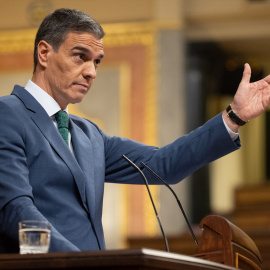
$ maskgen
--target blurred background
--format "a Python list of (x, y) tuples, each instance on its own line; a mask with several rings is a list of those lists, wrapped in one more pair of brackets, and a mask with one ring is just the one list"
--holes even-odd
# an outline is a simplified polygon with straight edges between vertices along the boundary
[[(91, 90), (82, 103), (70, 106), (70, 112), (90, 119), (97, 123), (103, 131), (109, 134), (127, 137), (148, 144), (162, 146), (167, 144), (197, 127), (226, 108), (231, 101), (241, 79), (244, 63), (250, 63), (252, 70), (252, 80), (258, 80), (270, 73), (270, 0), (264, 0), (69, 0), (0, 0), (0, 96), (10, 94), (15, 84), (23, 86), (32, 75), (33, 65), (33, 43), (37, 28), (44, 17), (55, 9), (64, 7), (79, 9), (89, 14), (102, 25), (106, 33), (104, 40), (105, 46), (105, 58), (98, 70), (98, 76)], [(250, 122), (240, 130), (242, 149), (203, 168), (173, 187), (179, 197), (195, 231), (199, 230), (198, 224), (203, 217), (210, 214), (224, 215), (250, 234), (255, 231), (269, 231), (270, 223), (270, 193), (268, 183), (270, 176), (269, 162), (270, 154), (270, 145), (268, 140), (270, 129), (269, 110), (257, 119)], [(108, 249), (135, 247), (137, 239), (159, 239), (160, 233), (152, 207), (144, 186), (106, 185), (104, 201), (104, 227)], [(164, 187), (151, 187), (165, 231), (170, 238), (177, 239), (186, 233), (186, 225), (173, 196)], [(191, 235), (187, 240), (193, 245)]]

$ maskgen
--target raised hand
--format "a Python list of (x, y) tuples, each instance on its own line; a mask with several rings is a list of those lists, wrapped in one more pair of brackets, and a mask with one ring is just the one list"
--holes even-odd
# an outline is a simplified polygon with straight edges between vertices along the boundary
[[(243, 75), (242, 79), (240, 83), (231, 105), (232, 109), (238, 117), (244, 121), (250, 120), (258, 116), (269, 106), (270, 102), (270, 75), (258, 81), (251, 83), (250, 82), (251, 73), (251, 69), (249, 64), (245, 64)], [(223, 118), (229, 126), (234, 130), (240, 128), (229, 120), (227, 116)], [(224, 115), (226, 114), (224, 111)]]

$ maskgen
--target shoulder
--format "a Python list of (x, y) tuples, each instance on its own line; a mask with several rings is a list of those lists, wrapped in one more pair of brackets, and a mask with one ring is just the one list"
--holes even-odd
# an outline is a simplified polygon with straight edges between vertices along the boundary
[(4, 96), (0, 98), (0, 126), (4, 126), (6, 128), (0, 130), (1, 143), (4, 139), (6, 144), (8, 139), (8, 141), (15, 141), (17, 142), (23, 140), (21, 139), (25, 137), (25, 125), (26, 113), (24, 107), (21, 102), (16, 96), (11, 95), (9, 96)]
[(0, 97), (0, 106), (3, 107), (10, 107), (14, 109), (15, 106), (23, 106), (23, 104), (21, 100), (17, 94), (26, 92), (23, 87), (19, 86), (20, 85), (15, 85), (13, 90), (10, 95), (8, 95)]
[(19, 99), (16, 96), (12, 95), (6, 95), (8, 96), (4, 96), (0, 97), (0, 106), (12, 106), (19, 103)]
[(7, 116), (16, 115), (18, 111), (18, 106), (19, 108), (22, 104), (21, 102), (16, 96), (12, 95), (7, 95), (9, 96), (4, 96), (0, 97), (0, 106), (1, 118), (3, 118), (4, 114), (7, 118)]

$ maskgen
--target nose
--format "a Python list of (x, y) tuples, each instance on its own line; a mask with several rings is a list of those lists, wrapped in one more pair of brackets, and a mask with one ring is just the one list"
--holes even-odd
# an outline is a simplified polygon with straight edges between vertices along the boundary
[(92, 62), (87, 62), (89, 63), (85, 63), (85, 66), (83, 70), (83, 76), (86, 78), (95, 79), (96, 77), (96, 67), (94, 63)]

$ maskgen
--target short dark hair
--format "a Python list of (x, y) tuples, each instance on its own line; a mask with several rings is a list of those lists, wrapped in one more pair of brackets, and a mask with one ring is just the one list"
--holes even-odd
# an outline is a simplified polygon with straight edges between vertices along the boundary
[(43, 40), (49, 43), (53, 48), (57, 52), (59, 48), (64, 41), (68, 33), (73, 32), (87, 32), (91, 34), (96, 38), (99, 39), (103, 38), (105, 34), (100, 24), (95, 21), (92, 17), (85, 13), (81, 11), (72, 9), (61, 8), (56, 10), (45, 17), (38, 30), (36, 35), (34, 47), (34, 73), (38, 62), (37, 47), (40, 41)]

